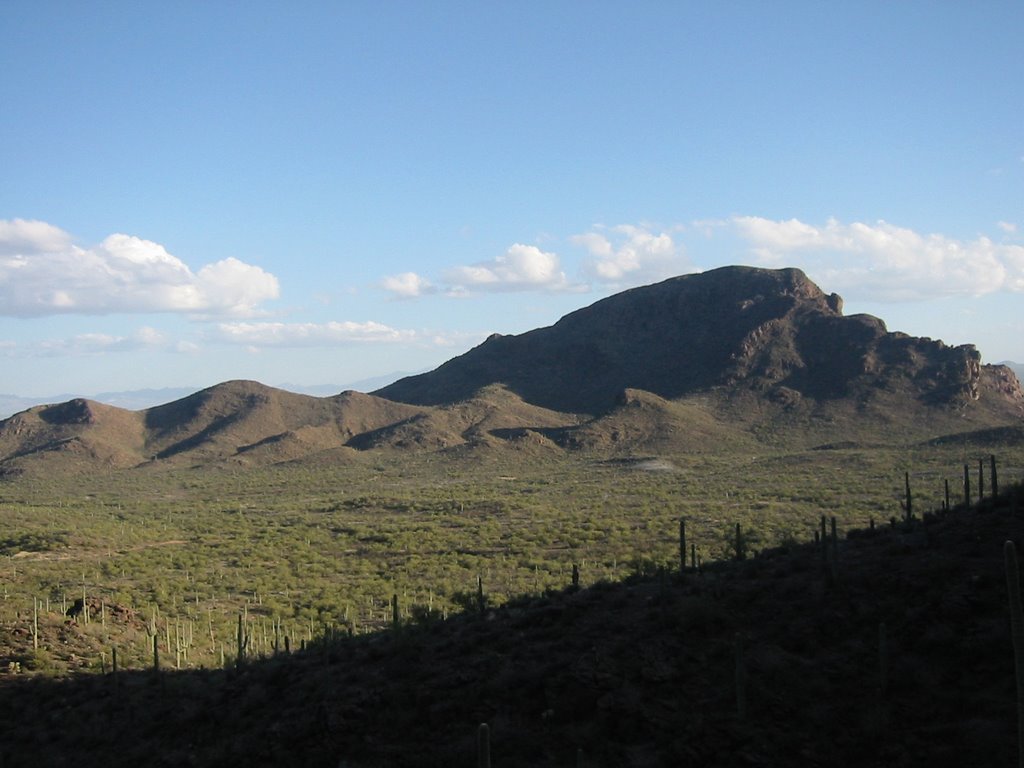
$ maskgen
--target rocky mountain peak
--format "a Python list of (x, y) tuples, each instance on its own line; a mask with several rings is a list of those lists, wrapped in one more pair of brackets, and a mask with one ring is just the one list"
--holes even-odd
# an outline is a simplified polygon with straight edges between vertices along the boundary
[(391, 399), (418, 404), (442, 404), (464, 399), (486, 384), (501, 383), (530, 403), (566, 411), (601, 413), (614, 406), (623, 389), (640, 389), (671, 399), (724, 388), (751, 390), (788, 403), (805, 398), (830, 400), (871, 395), (872, 388), (896, 390), (928, 404), (956, 406), (977, 397), (980, 375), (980, 356), (972, 346), (951, 347), (937, 341), (888, 332), (883, 321), (867, 315), (843, 316), (841, 296), (825, 293), (800, 270), (733, 266), (678, 277), (617, 294), (565, 316), (552, 326), (513, 336), (493, 335), (476, 348), (429, 373), (401, 380), (375, 393)]

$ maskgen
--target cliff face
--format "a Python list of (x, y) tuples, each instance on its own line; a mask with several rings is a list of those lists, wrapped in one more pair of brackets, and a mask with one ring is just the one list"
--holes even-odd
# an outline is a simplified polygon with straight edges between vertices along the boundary
[(597, 413), (608, 411), (625, 388), (642, 389), (670, 399), (710, 390), (752, 390), (776, 400), (810, 398), (825, 400), (867, 396), (875, 389), (896, 392), (931, 405), (957, 407), (978, 398), (981, 375), (980, 355), (971, 345), (951, 347), (937, 341), (888, 332), (882, 320), (864, 315), (843, 317), (841, 297), (826, 294), (797, 269), (768, 270), (745, 267), (727, 267), (700, 274), (683, 276), (612, 296), (562, 318), (557, 324), (516, 336), (495, 335), (476, 348), (429, 373), (404, 379), (374, 394), (416, 404), (440, 404), (464, 399), (486, 384), (501, 383), (527, 401), (558, 410)]

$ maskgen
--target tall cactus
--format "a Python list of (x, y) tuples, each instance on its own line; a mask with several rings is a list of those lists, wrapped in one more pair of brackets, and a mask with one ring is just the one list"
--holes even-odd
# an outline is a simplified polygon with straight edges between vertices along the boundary
[(237, 637), (237, 641), (238, 651), (236, 659), (236, 668), (240, 669), (244, 666), (246, 657), (246, 648), (248, 640), (245, 630), (243, 615), (239, 614), (238, 618)]
[(491, 768), (490, 741), (490, 735), (488, 723), (480, 723), (478, 730), (478, 768)]
[(1024, 768), (1024, 608), (1022, 608), (1019, 575), (1016, 548), (1012, 541), (1006, 541), (1004, 545), (1004, 557), (1009, 599), (1011, 631), (1014, 650), (1017, 703), (1018, 760), (1018, 768)]
[(679, 520), (679, 546), (680, 568), (680, 572), (683, 573), (686, 571), (686, 540), (685, 519), (681, 517)]

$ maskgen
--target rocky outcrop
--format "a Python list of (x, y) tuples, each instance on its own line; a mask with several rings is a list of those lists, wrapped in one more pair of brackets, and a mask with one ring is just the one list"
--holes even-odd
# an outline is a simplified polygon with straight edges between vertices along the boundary
[(415, 404), (441, 404), (459, 401), (486, 384), (501, 383), (527, 401), (548, 408), (597, 414), (615, 407), (615, 397), (625, 389), (641, 389), (671, 400), (701, 392), (735, 389), (757, 392), (776, 402), (810, 398), (821, 401), (870, 397), (877, 391), (894, 393), (934, 406), (959, 407), (980, 397), (980, 355), (972, 345), (950, 346), (938, 341), (888, 332), (882, 320), (866, 315), (842, 316), (842, 298), (825, 293), (798, 269), (769, 270), (746, 267), (726, 267), (620, 293), (564, 317), (555, 325), (516, 336), (491, 335), (483, 344), (429, 373), (404, 379), (374, 393), (387, 398)]

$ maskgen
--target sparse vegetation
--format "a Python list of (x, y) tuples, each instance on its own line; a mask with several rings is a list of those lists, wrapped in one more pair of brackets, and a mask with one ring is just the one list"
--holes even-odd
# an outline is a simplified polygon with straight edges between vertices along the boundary
[[(653, 287), (663, 312), (630, 294), (600, 304), (532, 337), (495, 337), (468, 356), (498, 367), (450, 365), (403, 383), (420, 406), (354, 393), (313, 399), (247, 382), (230, 382), (138, 414), (81, 400), (36, 409), (0, 423), (0, 629), (0, 764), (61, 765), (71, 755), (92, 764), (406, 766), (480, 764), (634, 766), (664, 765), (978, 764), (978, 754), (1003, 764), (1012, 753), (1011, 651), (998, 553), (1005, 541), (1024, 541), (1018, 510), (1024, 471), (1023, 391), (979, 365), (975, 350), (887, 333), (879, 320), (840, 317), (837, 302), (794, 271), (732, 270), (708, 277), (713, 301), (689, 278)], [(732, 305), (736, 317), (707, 331), (679, 321), (684, 292), (709, 319)], [(492, 376), (515, 352), (517, 385)], [(823, 351), (829, 339), (845, 339), (841, 365)], [(728, 280), (779, 294), (739, 296)], [(551, 372), (566, 369), (579, 378), (580, 392)], [(703, 369), (678, 362), (700, 352)], [(676, 347), (658, 345), (679, 326)], [(636, 375), (653, 391), (629, 388)]]
[[(487, 723), (486, 753), (503, 765), (607, 765), (643, 766), (688, 760), (711, 766), (764, 762), (772, 765), (965, 763), (981, 754), (1004, 763), (1015, 755), (1013, 658), (1000, 553), (1003, 540), (1024, 540), (1024, 524), (1014, 512), (1024, 456), (1014, 452), (998, 465), (1012, 495), (939, 514), (925, 499), (944, 499), (943, 467), (960, 467), (962, 452), (932, 449), (865, 453), (812, 452), (805, 457), (831, 484), (818, 495), (769, 471), (781, 458), (746, 462), (728, 496), (687, 499), (678, 490), (686, 470), (654, 472), (599, 462), (517, 468), (516, 481), (450, 469), (445, 485), (420, 485), (440, 469), (428, 460), (378, 468), (368, 476), (333, 470), (299, 471), (287, 486), (283, 469), (233, 477), (219, 472), (95, 479), (75, 492), (56, 483), (47, 489), (1, 485), (5, 515), (75, 533), (56, 558), (8, 555), (3, 620), (9, 647), (0, 705), (3, 763), (57, 764), (69, 750), (85, 761), (127, 766), (159, 754), (161, 763), (348, 766), (472, 764), (481, 723)], [(842, 557), (842, 579), (822, 578), (814, 538), (822, 507), (840, 488), (898, 520), (906, 479), (895, 458), (912, 461), (916, 519), (868, 530), (862, 509), (832, 504), (840, 535), (828, 534), (829, 558)], [(699, 569), (680, 574), (679, 519), (686, 505), (687, 541), (708, 553)], [(749, 556), (736, 562), (735, 549), (736, 494), (748, 500), (741, 524)], [(32, 593), (44, 593), (39, 620), (40, 648), (31, 649)], [(83, 608), (73, 622), (58, 611), (84, 587)], [(628, 558), (649, 560), (658, 571), (631, 574)], [(771, 492), (788, 502), (753, 506), (750, 497)], [(523, 536), (527, 527), (560, 543), (550, 548)], [(465, 594), (466, 613), (454, 614), (450, 594)], [(145, 491), (148, 501), (129, 507), (119, 500)], [(487, 604), (481, 609), (473, 595), (487, 583)], [(777, 534), (746, 538), (763, 523)], [(703, 488), (718, 487), (705, 462)], [(558, 487), (574, 487), (573, 504), (569, 507)], [(234, 493), (230, 511), (218, 493)]]
[[(49, 673), (88, 669), (117, 646), (123, 670), (150, 666), (154, 636), (174, 668), (215, 668), (240, 656), (237, 637), (248, 638), (250, 656), (268, 655), (276, 644), (310, 642), (332, 629), (361, 634), (391, 625), (396, 595), (406, 617), (444, 615), (478, 606), (478, 578), (492, 607), (516, 597), (561, 589), (577, 579), (581, 585), (679, 569), (679, 519), (685, 517), (692, 563), (734, 558), (783, 544), (811, 541), (820, 516), (835, 518), (841, 531), (898, 515), (913, 476), (916, 508), (943, 506), (944, 482), (964, 460), (963, 448), (932, 447), (664, 457), (655, 472), (646, 463), (579, 458), (496, 466), (445, 461), (444, 454), (380, 455), (374, 467), (282, 467), (237, 472), (123, 473), (0, 485), (0, 508), (7, 524), (0, 577), (0, 618), (11, 633), (0, 666), (43, 667)], [(1004, 477), (1024, 475), (1024, 450), (1001, 446)], [(29, 658), (35, 604), (45, 665)]]

